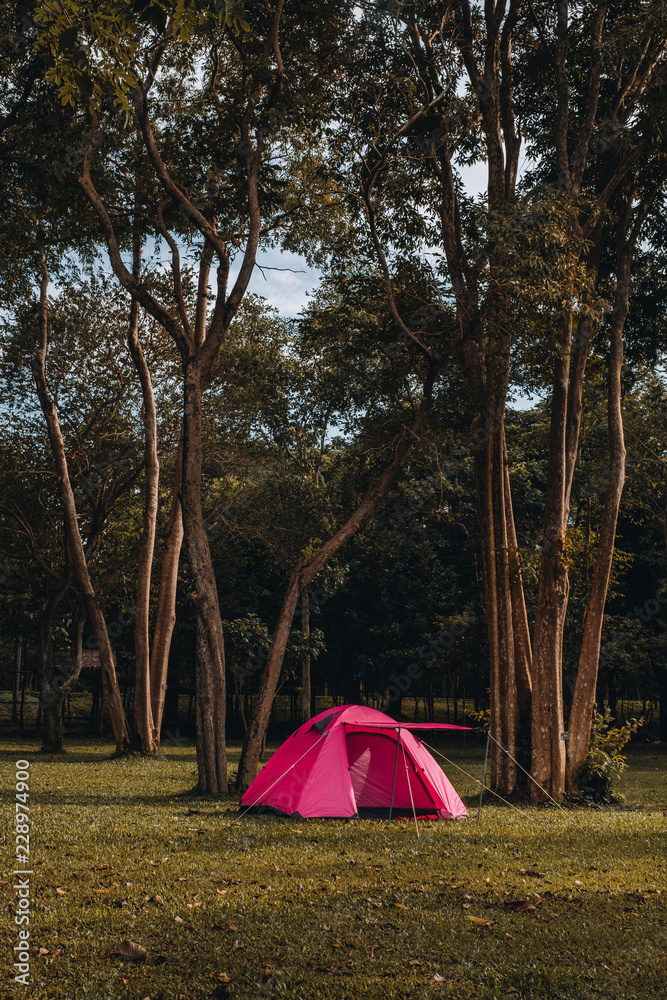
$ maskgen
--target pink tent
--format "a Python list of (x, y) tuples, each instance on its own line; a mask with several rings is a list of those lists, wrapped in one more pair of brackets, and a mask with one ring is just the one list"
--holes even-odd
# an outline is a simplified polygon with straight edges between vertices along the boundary
[(257, 813), (269, 812), (290, 817), (387, 818), (416, 815), (434, 819), (457, 819), (467, 816), (467, 810), (450, 782), (434, 759), (412, 734), (411, 729), (445, 729), (464, 730), (468, 728), (441, 724), (421, 724), (399, 723), (383, 713), (369, 707), (350, 705), (326, 710), (305, 723), (290, 736), (272, 756), (243, 797), (240, 808)]

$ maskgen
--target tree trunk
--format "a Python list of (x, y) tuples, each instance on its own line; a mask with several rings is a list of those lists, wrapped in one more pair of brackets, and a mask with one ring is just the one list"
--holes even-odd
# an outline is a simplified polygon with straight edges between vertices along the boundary
[[(304, 658), (302, 669), (301, 719), (302, 723), (306, 721), (311, 717), (311, 658), (309, 652)], [(310, 637), (310, 626), (309, 593), (307, 587), (302, 594), (302, 631), (305, 637)]]
[(176, 601), (179, 563), (183, 537), (183, 524), (180, 497), (182, 478), (182, 466), (183, 436), (181, 432), (176, 455), (171, 510), (166, 535), (161, 567), (161, 573), (156, 616), (151, 653), (150, 673), (151, 685), (151, 708), (154, 728), (153, 735), (155, 745), (159, 746), (167, 684), (168, 665), (171, 642), (176, 620)]
[(182, 510), (185, 545), (194, 587), (191, 597), (195, 608), (196, 628), (196, 712), (197, 730), (198, 792), (217, 795), (226, 794), (228, 790), (225, 741), (225, 713), (226, 709), (224, 643), (217, 588), (202, 511), (201, 498), (202, 452), (202, 392), (200, 375), (195, 362), (186, 365), (184, 381), (184, 419), (182, 497)]
[(529, 721), (532, 691), (531, 671), (532, 667), (532, 654), (530, 633), (521, 570), (518, 545), (514, 520), (509, 473), (509, 464), (503, 426), (504, 476), (504, 494), (511, 596), (517, 693), (521, 718)]
[(540, 576), (533, 642), (533, 682), (531, 727), (532, 767), (531, 799), (539, 802), (544, 796), (539, 787), (545, 788), (556, 799), (561, 799), (565, 786), (565, 747), (561, 737), (563, 730), (562, 663), (562, 646), (569, 587), (568, 569), (564, 557), (564, 547), (567, 518), (565, 503), (567, 489), (566, 446), (569, 372), (572, 328), (571, 313), (564, 319), (562, 345), (555, 359), (549, 447), (549, 460), (545, 498), (545, 516)]
[[(157, 445), (157, 417), (153, 389), (150, 374), (138, 336), (139, 316), (139, 302), (135, 299), (131, 299), (128, 346), (141, 386), (144, 411), (144, 445), (146, 476), (145, 499), (142, 540), (138, 555), (135, 631), (135, 677), (134, 728), (139, 748), (143, 753), (150, 754), (156, 750), (157, 746), (154, 736), (154, 725), (151, 707), (150, 649), (149, 629), (151, 579), (158, 507), (159, 465)], [(135, 251), (135, 271), (137, 255)]]
[(47, 426), (48, 434), (56, 467), (57, 480), (64, 513), (65, 532), (72, 570), (93, 629), (100, 658), (104, 699), (111, 722), (118, 754), (124, 752), (129, 744), (129, 733), (118, 685), (114, 659), (104, 619), (91, 583), (80, 533), (74, 496), (69, 475), (64, 443), (55, 406), (48, 392), (45, 373), (45, 365), (48, 341), (48, 308), (47, 303), (48, 273), (44, 264), (40, 286), (40, 337), (37, 350), (32, 362), (32, 370), (38, 395)]
[(497, 579), (499, 602), (499, 622), (501, 722), (502, 726), (499, 738), (509, 753), (503, 753), (499, 762), (497, 784), (502, 794), (510, 795), (516, 790), (517, 774), (515, 761), (519, 719), (519, 706), (517, 692), (512, 600), (510, 576), (508, 535), (506, 518), (507, 506), (505, 495), (506, 482), (504, 436), (504, 421), (492, 437), (494, 517), (494, 528), (496, 533)]
[(578, 773), (585, 759), (589, 746), (593, 709), (595, 702), (604, 610), (612, 564), (618, 515), (625, 478), (625, 449), (621, 400), (621, 379), (623, 363), (623, 330), (629, 303), (631, 260), (630, 248), (626, 244), (618, 249), (616, 294), (611, 318), (610, 353), (608, 376), (608, 409), (609, 477), (599, 534), (599, 540), (590, 595), (586, 611), (578, 671), (568, 725), (567, 764), (567, 783), (569, 788), (576, 788)]

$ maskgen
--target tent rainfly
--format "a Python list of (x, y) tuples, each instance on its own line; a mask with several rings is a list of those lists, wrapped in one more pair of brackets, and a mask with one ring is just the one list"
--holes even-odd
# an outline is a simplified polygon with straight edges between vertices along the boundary
[(468, 727), (440, 724), (398, 723), (382, 712), (363, 706), (349, 705), (327, 710), (309, 720), (293, 733), (272, 756), (243, 797), (240, 808), (249, 813), (271, 813), (292, 818), (383, 818), (420, 816), (431, 819), (458, 819), (467, 816), (467, 811), (456, 791), (433, 757), (411, 732), (416, 729), (468, 730)]

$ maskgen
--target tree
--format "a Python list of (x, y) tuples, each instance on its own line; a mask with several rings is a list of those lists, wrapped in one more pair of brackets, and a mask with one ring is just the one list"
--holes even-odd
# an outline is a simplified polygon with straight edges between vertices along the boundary
[[(472, 433), (480, 439), (476, 459), (490, 656), (494, 782), (507, 794), (515, 789), (519, 776), (513, 759), (519, 738), (532, 742), (532, 796), (540, 799), (542, 786), (558, 799), (565, 789), (566, 745), (563, 736), (562, 648), (568, 596), (567, 537), (573, 472), (576, 466), (586, 367), (592, 333), (602, 317), (600, 264), (610, 247), (619, 249), (614, 330), (615, 343), (610, 404), (613, 458), (605, 538), (611, 537), (622, 483), (622, 441), (618, 432), (619, 335), (627, 306), (627, 264), (663, 182), (659, 141), (648, 123), (662, 106), (664, 25), (660, 7), (625, 16), (603, 6), (587, 5), (574, 20), (565, 1), (556, 8), (492, 2), (480, 14), (466, 1), (445, 9), (438, 3), (422, 6), (417, 13), (399, 3), (390, 17), (359, 25), (355, 84), (346, 76), (340, 90), (339, 120), (347, 123), (331, 144), (332, 161), (351, 165), (339, 173), (356, 200), (398, 333), (425, 348), (448, 329), (452, 307), (458, 358), (466, 382)], [(551, 429), (539, 593), (531, 642), (520, 573), (505, 441), (505, 411), (513, 358), (538, 370), (551, 395)], [(608, 576), (609, 548), (605, 539), (596, 578), (580, 684), (573, 720), (571, 781), (588, 738), (591, 665), (595, 660), (595, 637)], [(431, 284), (438, 297), (425, 298), (405, 283), (404, 259), (436, 245), (440, 251)], [(484, 158), (489, 169), (483, 207), (464, 194), (459, 165)], [(528, 137), (528, 154), (536, 166), (519, 181), (520, 135)], [(368, 42), (384, 56), (380, 65)]]
[[(121, 285), (170, 333), (181, 355), (183, 386), (183, 463), (181, 498), (185, 545), (194, 586), (192, 596), (197, 618), (197, 749), (200, 792), (226, 793), (224, 648), (215, 580), (201, 506), (203, 396), (219, 348), (245, 294), (261, 238), (302, 210), (298, 199), (286, 197), (279, 162), (269, 162), (272, 141), (295, 98), (284, 96), (285, 67), (280, 39), (284, 0), (273, 5), (259, 11), (252, 25), (239, 14), (201, 4), (165, 6), (159, 3), (130, 4), (123, 12), (73, 3), (65, 16), (59, 9), (41, 10), (39, 48), (48, 64), (47, 78), (58, 86), (64, 101), (87, 107), (91, 125), (90, 141), (81, 166), (80, 182), (96, 215), (114, 272)], [(147, 189), (142, 202), (145, 219), (152, 219), (171, 256), (171, 302), (166, 304), (149, 291), (142, 277), (132, 273), (122, 259), (123, 232), (111, 215), (107, 183), (118, 200), (128, 197), (121, 177), (113, 172), (112, 145), (126, 142), (136, 128)], [(295, 96), (302, 78), (322, 87), (322, 51), (311, 54), (307, 38), (288, 17), (290, 56), (287, 64)], [(197, 261), (197, 304), (194, 315), (188, 313), (183, 296), (180, 245), (184, 240)], [(313, 13), (327, 38), (334, 36), (337, 21), (318, 9)], [(207, 311), (209, 276), (214, 262), (218, 270), (214, 309)], [(125, 133), (104, 102), (111, 99), (129, 116)], [(237, 276), (230, 282), (231, 266), (238, 247), (244, 246)], [(191, 147), (178, 141), (193, 135), (192, 121), (197, 122), (197, 140)]]

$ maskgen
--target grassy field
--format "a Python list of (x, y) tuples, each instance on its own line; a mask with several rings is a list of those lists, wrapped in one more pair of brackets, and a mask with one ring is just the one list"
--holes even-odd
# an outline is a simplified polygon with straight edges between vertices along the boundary
[[(302, 821), (237, 817), (235, 799), (212, 801), (192, 796), (196, 759), (191, 745), (168, 746), (159, 760), (109, 760), (109, 744), (80, 739), (60, 760), (38, 754), (36, 741), (0, 744), (3, 799), (3, 985), (0, 995), (36, 1000), (202, 1000), (206, 998), (463, 998), (659, 998), (667, 993), (667, 746), (632, 749), (631, 767), (617, 787), (626, 798), (622, 806), (599, 810), (512, 809), (486, 802), (478, 826), (474, 782), (445, 766), (472, 813), (466, 821), (422, 823), (418, 840), (413, 823)], [(12, 983), (15, 895), (12, 890), (14, 765), (19, 756), (30, 760), (32, 905), (30, 986)], [(471, 773), (481, 775), (482, 745), (471, 742), (439, 744), (449, 758)], [(108, 955), (124, 939), (140, 943), (149, 953), (138, 965)], [(230, 771), (236, 767), (237, 750), (230, 755)]]

